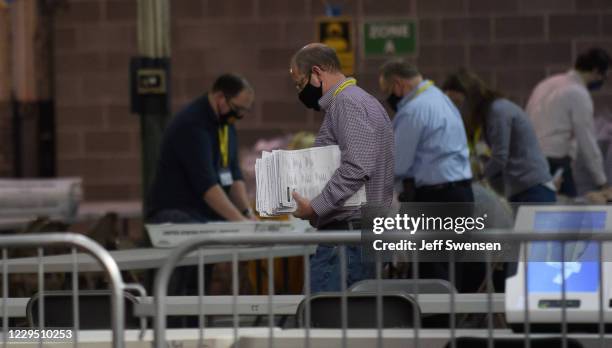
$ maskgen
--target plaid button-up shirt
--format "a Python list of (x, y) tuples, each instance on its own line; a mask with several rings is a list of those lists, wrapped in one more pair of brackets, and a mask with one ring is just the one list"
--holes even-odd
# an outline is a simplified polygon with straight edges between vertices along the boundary
[(315, 146), (338, 145), (341, 151), (341, 164), (320, 194), (311, 201), (311, 205), (317, 216), (313, 224), (318, 228), (335, 221), (344, 221), (360, 218), (360, 209), (353, 207), (342, 207), (348, 198), (364, 185), (368, 204), (380, 207), (387, 207), (391, 204), (393, 193), (394, 167), (393, 161), (394, 138), (392, 124), (385, 110), (378, 100), (356, 85), (349, 85), (334, 96), (335, 91), (346, 79), (331, 88), (318, 102), (326, 114), (315, 142)]

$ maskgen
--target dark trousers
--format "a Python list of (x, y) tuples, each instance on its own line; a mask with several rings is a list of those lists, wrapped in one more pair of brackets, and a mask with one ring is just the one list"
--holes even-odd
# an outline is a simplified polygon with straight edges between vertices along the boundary
[(415, 190), (415, 201), (418, 202), (451, 203), (474, 203), (474, 197), (470, 181), (465, 181), (449, 187), (445, 187), (437, 188), (434, 186), (417, 187)]
[[(442, 205), (445, 203), (466, 203), (465, 206), (455, 206), (444, 213), (443, 217), (458, 217), (462, 216), (467, 217), (473, 215), (473, 207), (470, 203), (474, 203), (474, 195), (472, 190), (471, 181), (467, 180), (461, 182), (453, 183), (446, 185), (440, 185), (415, 188), (414, 202), (440, 203)], [(481, 283), (484, 278), (486, 266), (482, 263), (470, 262), (454, 262), (455, 270), (455, 287), (461, 292), (476, 292)], [(419, 278), (424, 279), (441, 279), (450, 280), (449, 266), (449, 262), (421, 262), (419, 265)]]
[(568, 156), (561, 158), (547, 158), (549, 165), (551, 175), (554, 175), (558, 169), (563, 169), (562, 180), (561, 186), (558, 192), (564, 195), (572, 198), (577, 196), (577, 191), (575, 182), (573, 177), (572, 164), (572, 159)]
[(552, 203), (556, 202), (556, 195), (554, 191), (542, 184), (538, 184), (522, 192), (516, 194), (510, 197), (509, 201), (513, 203)]

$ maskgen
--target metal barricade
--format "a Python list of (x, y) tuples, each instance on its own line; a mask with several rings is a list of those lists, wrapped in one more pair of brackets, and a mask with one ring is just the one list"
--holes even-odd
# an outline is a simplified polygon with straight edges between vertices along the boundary
[[(72, 315), (74, 319), (73, 335), (72, 340), (74, 347), (78, 347), (79, 323), (79, 297), (77, 248), (81, 249), (96, 259), (109, 278), (111, 291), (111, 319), (113, 348), (124, 348), (124, 310), (123, 293), (128, 287), (123, 282), (119, 268), (107, 250), (97, 243), (84, 235), (72, 233), (47, 233), (43, 234), (0, 236), (0, 249), (2, 249), (2, 288), (3, 347), (7, 346), (9, 338), (8, 304), (9, 298), (8, 276), (10, 272), (7, 249), (30, 247), (37, 247), (38, 299), (38, 321), (40, 330), (44, 330), (45, 319), (44, 302), (44, 281), (45, 265), (43, 261), (43, 247), (58, 246), (71, 246), (72, 258)], [(39, 335), (39, 346), (43, 346), (43, 336)]]
[[(166, 334), (166, 321), (167, 287), (173, 270), (188, 253), (199, 252), (198, 277), (198, 293), (196, 306), (199, 325), (198, 346), (203, 346), (204, 338), (205, 300), (203, 274), (205, 260), (202, 251), (204, 247), (224, 245), (270, 245), (268, 260), (269, 283), (267, 307), (268, 323), (268, 347), (275, 347), (274, 312), (274, 270), (272, 264), (274, 247), (285, 245), (338, 245), (341, 284), (340, 317), (340, 347), (349, 347), (348, 306), (349, 293), (346, 285), (347, 275), (346, 245), (359, 245), (362, 241), (361, 233), (352, 231), (327, 231), (323, 233), (289, 234), (268, 233), (264, 234), (244, 234), (212, 235), (190, 241), (174, 249), (163, 266), (157, 273), (154, 286), (154, 304), (155, 308), (154, 329), (155, 348), (163, 348), (167, 347)], [(447, 343), (444, 347), (455, 348), (466, 347), (463, 334), (459, 335), (455, 315), (468, 312), (464, 301), (478, 301), (478, 305), (485, 308), (481, 313), (487, 313), (485, 341), (488, 348), (494, 348), (496, 343), (494, 319), (493, 315), (500, 312), (500, 294), (493, 293), (491, 262), (492, 252), (487, 252), (485, 292), (476, 296), (448, 291), (449, 321)], [(586, 240), (598, 243), (600, 249), (603, 242), (612, 242), (612, 233), (602, 233), (590, 234), (568, 232), (539, 234), (528, 231), (490, 230), (476, 236), (472, 235), (468, 237), (452, 233), (441, 232), (435, 237), (439, 239), (462, 240), (490, 242), (515, 242), (526, 243), (538, 241), (558, 241), (562, 243)], [(383, 299), (386, 295), (381, 285), (382, 273), (382, 260), (377, 257), (375, 264), (376, 298), (375, 323), (376, 323), (376, 347), (385, 347)], [(238, 263), (240, 256), (236, 250), (229, 249), (232, 254), (232, 295), (231, 304), (233, 323), (233, 347), (238, 347), (241, 341), (239, 336), (238, 289)], [(597, 332), (586, 336), (597, 341), (596, 347), (609, 347), (610, 337), (606, 340), (604, 320), (604, 303), (603, 290), (599, 287), (599, 323)], [(420, 324), (419, 311), (414, 311), (414, 327), (404, 329), (412, 332), (410, 347), (429, 347), (429, 343), (424, 343)], [(521, 339), (524, 347), (538, 346), (532, 343), (532, 339), (545, 339), (530, 332), (529, 308), (526, 304), (524, 314), (526, 319), (524, 333), (513, 335), (514, 339)], [(563, 304), (561, 332), (554, 334), (559, 340), (561, 347), (571, 348), (572, 338), (569, 334), (566, 321), (566, 306)], [(304, 320), (304, 347), (312, 347), (310, 320), (311, 310), (309, 301), (305, 301)], [(303, 252), (305, 285), (304, 298), (310, 298), (309, 278), (310, 274), (309, 261), (310, 253), (306, 247)], [(427, 294), (419, 294), (419, 288), (415, 283), (414, 288), (410, 295), (417, 304), (425, 306), (432, 296)], [(454, 271), (455, 264), (451, 258), (449, 264), (450, 283), (453, 289), (456, 281)], [(431, 235), (417, 234), (409, 238), (415, 241), (431, 239)], [(417, 265), (412, 268), (412, 278), (419, 279), (419, 270)], [(413, 253), (413, 265), (419, 264), (418, 255)], [(564, 300), (566, 291), (564, 278), (561, 292)], [(522, 261), (527, 268), (527, 253), (523, 253)], [(600, 265), (599, 284), (602, 284), (603, 272)], [(602, 252), (599, 252), (599, 264), (603, 265)], [(528, 302), (527, 288), (525, 284), (525, 301)], [(190, 315), (196, 314), (191, 307)]]

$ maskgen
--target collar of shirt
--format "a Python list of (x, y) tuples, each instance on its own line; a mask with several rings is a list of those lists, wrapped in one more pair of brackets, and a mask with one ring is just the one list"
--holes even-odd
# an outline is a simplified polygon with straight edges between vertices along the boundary
[(430, 80), (423, 80), (420, 84), (409, 93), (404, 96), (400, 101), (397, 106), (398, 110), (402, 108), (415, 98), (419, 89), (423, 87), (427, 84), (430, 83)]
[(575, 69), (570, 69), (567, 73), (568, 78), (574, 82), (581, 85), (586, 86), (586, 83), (578, 72), (579, 71), (573, 70)]
[(346, 77), (346, 78), (340, 81), (329, 89), (319, 100), (318, 103), (322, 110), (327, 111), (331, 105), (332, 102), (334, 98), (334, 94), (337, 89), (341, 85), (346, 81), (350, 79), (352, 79), (352, 77)]

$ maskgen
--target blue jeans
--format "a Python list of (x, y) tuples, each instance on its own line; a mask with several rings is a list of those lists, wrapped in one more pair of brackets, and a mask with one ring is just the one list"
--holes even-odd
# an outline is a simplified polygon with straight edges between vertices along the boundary
[[(340, 281), (341, 277), (340, 268), (340, 247), (331, 245), (319, 245), (315, 253), (310, 259), (310, 283), (311, 293), (341, 291), (341, 286)], [(362, 252), (361, 247), (355, 246), (346, 246), (347, 267), (346, 280), (346, 284), (347, 288), (356, 282), (365, 279), (372, 278), (374, 273), (374, 263), (364, 263), (362, 259)]]
[(526, 190), (514, 195), (509, 198), (510, 202), (517, 203), (552, 203), (556, 202), (556, 193), (549, 188), (541, 184), (538, 184)]

